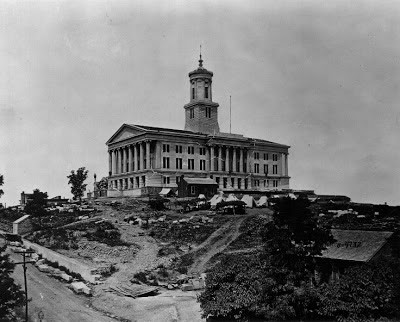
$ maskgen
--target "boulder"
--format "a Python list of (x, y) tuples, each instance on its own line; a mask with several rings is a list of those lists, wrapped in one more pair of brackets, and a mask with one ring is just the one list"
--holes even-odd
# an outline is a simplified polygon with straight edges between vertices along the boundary
[(167, 287), (170, 291), (171, 290), (175, 288), (173, 285), (169, 284), (168, 283)]
[(48, 273), (49, 271), (50, 273), (51, 269), (48, 265), (44, 264), (40, 265), (38, 265), (38, 267), (39, 271)]
[(90, 295), (92, 294), (91, 290), (85, 283), (81, 282), (73, 282), (72, 284), (71, 282), (71, 287), (74, 292), (78, 294), (84, 293), (82, 294)]
[(71, 282), (73, 278), (71, 278), (73, 277), (65, 273), (62, 273), (60, 277), (64, 280), (68, 282)]
[(192, 284), (182, 284), (181, 289), (183, 291), (192, 291), (194, 289)]
[(191, 279), (190, 281), (192, 285), (194, 290), (198, 290), (202, 288), (201, 284), (199, 280), (200, 279)]

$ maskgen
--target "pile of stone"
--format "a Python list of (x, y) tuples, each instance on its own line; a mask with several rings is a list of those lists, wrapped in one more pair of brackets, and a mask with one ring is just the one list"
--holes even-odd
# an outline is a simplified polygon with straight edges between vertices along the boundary
[(91, 288), (84, 283), (82, 282), (74, 282), (70, 284), (69, 287), (71, 289), (76, 293), (79, 294), (83, 294), (89, 296), (93, 295), (92, 294), (92, 292)]
[(91, 258), (96, 262), (100, 262), (123, 263), (130, 262), (134, 259), (138, 249), (135, 245), (125, 246), (109, 246), (105, 244), (98, 242), (93, 241), (89, 242), (82, 240), (77, 243), (79, 248), (77, 251), (78, 255), (82, 257)]

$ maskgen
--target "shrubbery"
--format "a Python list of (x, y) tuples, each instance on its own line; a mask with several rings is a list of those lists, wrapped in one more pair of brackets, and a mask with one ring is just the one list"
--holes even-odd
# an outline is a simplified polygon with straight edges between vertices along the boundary
[(319, 226), (309, 210), (307, 200), (283, 200), (275, 210), (274, 221), (266, 224), (261, 231), (264, 245), (264, 249), (250, 255), (233, 255), (222, 257), (221, 261), (208, 272), (206, 280), (206, 289), (198, 298), (204, 317), (212, 316), (226, 318), (230, 320), (246, 320), (257, 317), (266, 320), (314, 320), (361, 321), (381, 319), (392, 319), (396, 320), (400, 318), (400, 261), (382, 261), (378, 263), (351, 267), (341, 276), (340, 280), (329, 284), (318, 285), (312, 282), (316, 263), (315, 258), (327, 244), (333, 241), (328, 229)]

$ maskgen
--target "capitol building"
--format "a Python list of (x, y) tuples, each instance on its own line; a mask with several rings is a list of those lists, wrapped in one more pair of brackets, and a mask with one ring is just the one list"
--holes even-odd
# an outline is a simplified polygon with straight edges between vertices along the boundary
[(183, 130), (135, 124), (123, 124), (106, 143), (108, 148), (109, 170), (107, 196), (142, 196), (170, 190), (183, 197), (196, 196), (201, 193), (209, 196), (218, 191), (237, 193), (256, 193), (289, 189), (288, 156), (289, 146), (257, 138), (251, 138), (238, 134), (220, 132), (218, 117), (219, 104), (213, 101), (212, 81), (213, 73), (203, 67), (203, 61), (200, 54), (199, 67), (189, 73), (190, 99), (183, 108), (185, 115), (185, 125)]

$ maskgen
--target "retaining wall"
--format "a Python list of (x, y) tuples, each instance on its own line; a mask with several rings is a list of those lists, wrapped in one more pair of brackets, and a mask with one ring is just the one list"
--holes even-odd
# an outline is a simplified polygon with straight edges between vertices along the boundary
[(95, 283), (95, 276), (91, 274), (92, 268), (76, 260), (63, 255), (47, 248), (31, 242), (23, 238), (24, 247), (32, 249), (46, 259), (53, 262), (58, 262), (59, 265), (65, 267), (72, 272), (80, 274), (84, 280), (91, 283)]

